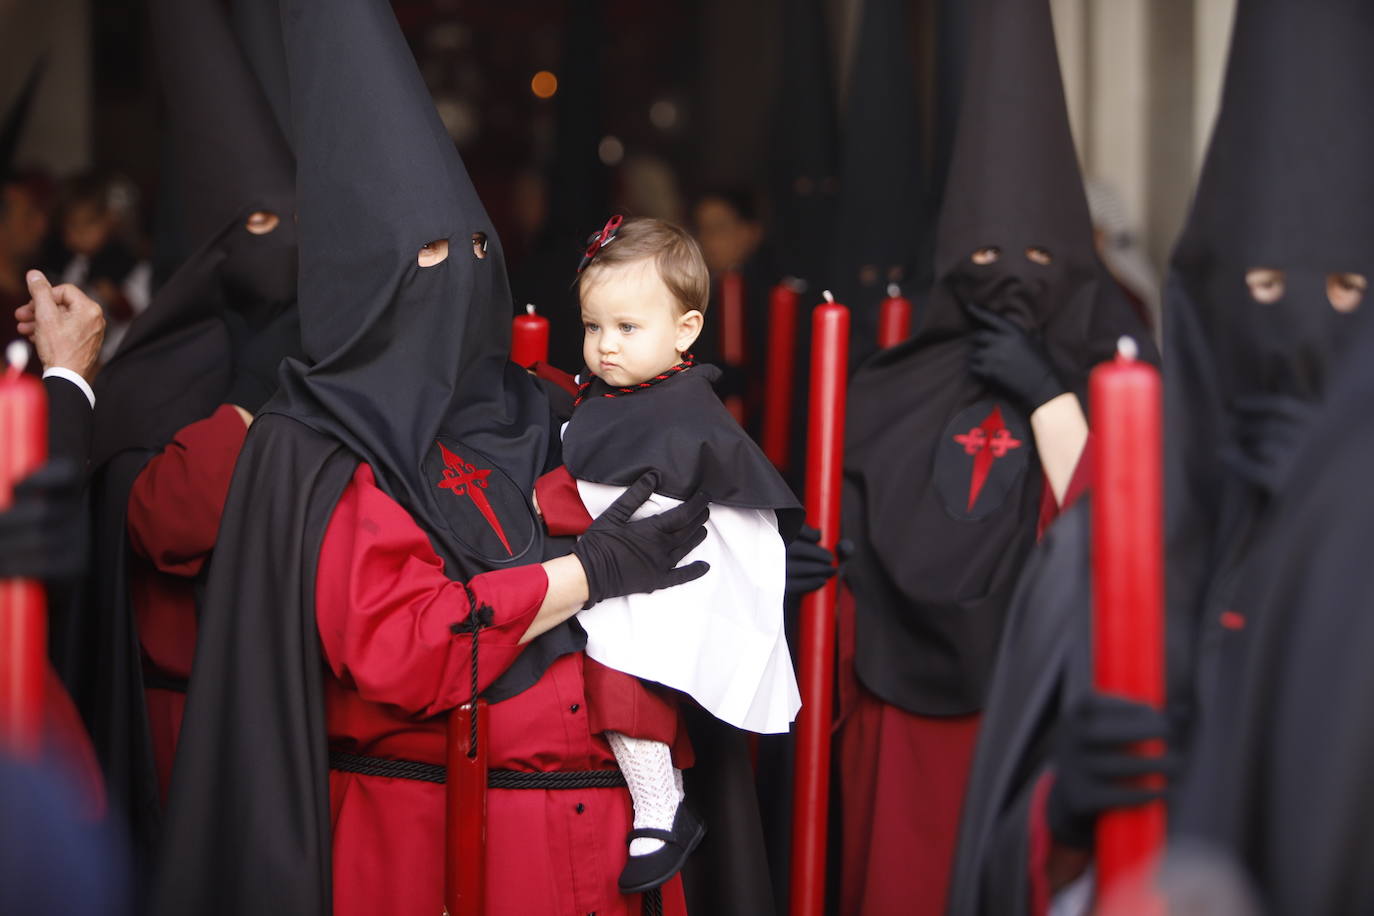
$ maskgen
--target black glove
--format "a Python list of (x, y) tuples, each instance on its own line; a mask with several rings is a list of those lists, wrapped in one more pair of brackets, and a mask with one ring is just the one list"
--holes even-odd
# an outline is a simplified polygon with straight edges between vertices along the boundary
[(1312, 402), (1287, 395), (1267, 394), (1238, 398), (1232, 409), (1234, 425), (1232, 443), (1223, 450), (1222, 459), (1239, 476), (1271, 494), (1277, 492), (1290, 472), (1316, 407)]
[(983, 327), (973, 335), (974, 350), (970, 365), (971, 372), (979, 378), (1003, 389), (1029, 413), (1067, 390), (1055, 373), (1048, 356), (1039, 342), (1012, 321), (986, 309), (967, 303), (963, 305), (968, 314)]
[(22, 577), (49, 580), (74, 578), (84, 570), (86, 549), (85, 525), (86, 519), (81, 493), (81, 477), (76, 465), (69, 460), (59, 459), (48, 462), (15, 487), (13, 502), (8, 510), (0, 513), (0, 578)]
[(246, 340), (236, 354), (234, 379), (224, 401), (256, 414), (278, 389), (277, 367), (288, 356), (302, 357), (303, 353), (298, 309), (292, 308), (284, 312)]
[(786, 547), (786, 576), (785, 595), (789, 598), (794, 598), (817, 590), (837, 573), (836, 556), (819, 544), (820, 530), (803, 524), (795, 539)]
[(708, 501), (699, 494), (680, 505), (658, 515), (631, 522), (631, 516), (653, 493), (658, 484), (657, 474), (652, 471), (646, 473), (597, 518), (581, 536), (572, 550), (584, 567), (589, 589), (588, 607), (608, 598), (653, 591), (689, 582), (705, 574), (710, 565), (704, 561), (697, 561), (679, 569), (676, 564), (707, 537), (704, 524), (709, 517)]
[(1150, 706), (1095, 692), (1073, 707), (1061, 725), (1055, 756), (1056, 777), (1048, 799), (1047, 818), (1055, 842), (1080, 849), (1091, 848), (1097, 816), (1108, 809), (1138, 806), (1163, 797), (1165, 789), (1142, 787), (1135, 779), (1148, 774), (1162, 774), (1167, 782), (1177, 770), (1177, 757), (1166, 750), (1162, 757), (1139, 757), (1130, 746), (1139, 741), (1168, 738), (1170, 730), (1166, 714)]

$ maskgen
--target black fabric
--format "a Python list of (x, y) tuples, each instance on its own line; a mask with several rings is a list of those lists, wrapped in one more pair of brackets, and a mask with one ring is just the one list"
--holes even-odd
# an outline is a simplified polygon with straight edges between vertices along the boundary
[(653, 493), (657, 484), (657, 474), (649, 471), (628, 487), (583, 533), (573, 548), (584, 569), (589, 595), (584, 607), (590, 607), (605, 599), (638, 593), (646, 593), (696, 580), (709, 571), (709, 564), (700, 560), (678, 569), (677, 564), (706, 538), (703, 525), (710, 516), (705, 497), (700, 494), (665, 512), (635, 521), (630, 517)]
[[(692, 702), (682, 707), (695, 757), (694, 766), (684, 771), (685, 792), (690, 804), (708, 827), (707, 833), (682, 870), (688, 913), (718, 916), (767, 916), (775, 912), (768, 860), (746, 733), (715, 718)], [(774, 862), (772, 868), (785, 872), (786, 863)]]
[(150, 913), (263, 913), (326, 914), (331, 912), (328, 752), (324, 720), (323, 666), (315, 620), (314, 588), (320, 548), (329, 519), (359, 461), (334, 440), (287, 418), (265, 415), (251, 427), (234, 474), (199, 619), (199, 646), (179, 746)]
[[(1068, 122), (1047, 0), (977, 0), (972, 13), (972, 35), (960, 123), (936, 241), (934, 286), (921, 304), (917, 337), (872, 357), (850, 383), (846, 438), (843, 530), (857, 547), (847, 575), (856, 600), (856, 661), (859, 678), (878, 698), (924, 716), (965, 714), (980, 709), (1009, 601), (1026, 554), (1035, 540), (1043, 478), (1025, 414), (970, 371), (978, 326), (963, 304), (981, 306), (1034, 335), (1066, 390), (1083, 393), (1090, 368), (1111, 355), (1121, 334), (1140, 340), (1145, 359), (1155, 358), (1142, 326), (1094, 256), (1090, 223)], [(972, 254), (993, 247), (1001, 253), (995, 263), (974, 264)], [(1051, 265), (1036, 264), (1025, 252), (1035, 246), (1051, 253)]]
[(629, 486), (650, 470), (658, 476), (657, 492), (683, 501), (700, 492), (710, 502), (729, 507), (775, 510), (783, 539), (792, 540), (804, 516), (795, 496), (759, 449), (727, 411), (711, 387), (719, 372), (711, 366), (694, 366), (633, 394), (605, 397), (616, 391), (595, 378), (566, 428), (562, 443), (563, 461), (574, 478), (607, 485)]
[(42, 380), (48, 400), (48, 453), (50, 458), (65, 458), (74, 463), (80, 470), (84, 479), (90, 454), (92, 431), (92, 407), (85, 393), (74, 383), (62, 377), (52, 376)]
[(890, 284), (925, 284), (917, 268), (928, 270), (929, 217), (927, 212), (920, 109), (916, 89), (910, 3), (905, 0), (864, 0), (856, 45), (853, 51), (844, 126), (837, 216), (832, 255), (831, 283), (837, 299), (851, 308), (850, 365), (855, 368), (876, 349), (880, 306)]
[[(1374, 903), (1374, 889), (1363, 853), (1374, 840), (1374, 813), (1367, 775), (1374, 764), (1374, 727), (1366, 699), (1371, 688), (1369, 654), (1374, 639), (1369, 558), (1371, 504), (1369, 488), (1362, 486), (1374, 437), (1366, 409), (1374, 389), (1368, 362), (1349, 360), (1336, 374), (1320, 417), (1314, 422), (1293, 473), (1304, 486), (1288, 488), (1272, 507), (1237, 588), (1236, 607), (1246, 615), (1245, 630), (1232, 635), (1242, 646), (1217, 718), (1199, 739), (1205, 768), (1184, 815), (1189, 826), (1239, 860), (1260, 891), (1267, 912), (1331, 914), (1367, 911)], [(1365, 321), (1353, 346), (1365, 354), (1374, 346), (1374, 326)]]
[[(628, 786), (621, 770), (525, 771), (495, 769), (488, 771), (487, 788), (556, 791), (592, 788), (620, 788)], [(442, 765), (400, 759), (380, 758), (332, 750), (329, 755), (330, 768), (337, 771), (442, 784), (447, 783), (447, 768)]]
[(277, 390), (277, 369), (284, 358), (300, 358), (300, 324), (298, 312), (294, 309), (289, 309), (251, 336), (237, 351), (234, 376), (225, 398), (226, 402), (243, 408), (250, 413), (256, 413)]
[(1086, 696), (1090, 661), (1083, 635), (1090, 624), (1090, 511), (1086, 499), (1063, 513), (1028, 560), (1009, 611), (1004, 636), (987, 697), (962, 810), (947, 907), (950, 916), (1019, 914), (1030, 912), (1028, 893), (1029, 807), (1035, 784), (1051, 763), (1061, 707)]
[(290, 106), (290, 93), (278, 0), (232, 0), (229, 7), (233, 30), (247, 63), (256, 77), (275, 118), (280, 133), (288, 145), (292, 146), (292, 120)]
[(8, 183), (13, 176), (15, 155), (39, 84), (46, 68), (46, 56), (42, 55), (34, 62), (19, 93), (6, 112), (0, 124), (0, 185)]

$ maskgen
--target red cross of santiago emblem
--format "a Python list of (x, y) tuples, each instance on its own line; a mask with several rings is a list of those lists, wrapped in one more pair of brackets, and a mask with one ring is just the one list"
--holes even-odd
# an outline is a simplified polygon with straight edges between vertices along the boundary
[(1003, 419), (999, 405), (994, 405), (987, 417), (977, 426), (973, 427), (966, 433), (953, 436), (954, 441), (963, 446), (965, 453), (973, 457), (967, 511), (972, 512), (987, 479), (995, 460), (1005, 457), (1010, 451), (1022, 447), (1023, 441), (1014, 438)]
[(474, 465), (465, 461), (442, 443), (437, 442), (445, 464), (442, 477), (437, 484), (438, 488), (450, 490), (455, 496), (467, 495), (497, 536), (509, 555), (513, 556), (513, 552), (499, 520), (484, 491), (488, 487), (487, 479), (492, 473), (492, 469), (479, 469)]

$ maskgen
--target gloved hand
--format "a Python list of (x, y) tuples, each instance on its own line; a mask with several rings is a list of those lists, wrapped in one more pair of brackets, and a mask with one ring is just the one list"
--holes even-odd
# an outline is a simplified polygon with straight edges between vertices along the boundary
[(650, 470), (624, 492), (581, 536), (572, 550), (584, 566), (589, 588), (588, 607), (608, 598), (653, 591), (689, 582), (705, 574), (710, 565), (704, 561), (697, 561), (679, 569), (675, 568), (678, 562), (706, 538), (704, 524), (709, 517), (708, 501), (699, 494), (680, 505), (658, 515), (631, 522), (631, 516), (653, 493), (658, 484), (657, 474)]
[(820, 530), (803, 524), (795, 539), (786, 547), (786, 576), (785, 595), (789, 598), (795, 598), (818, 589), (837, 573), (836, 556), (820, 544)]
[(1083, 849), (1091, 848), (1097, 816), (1108, 809), (1138, 806), (1163, 797), (1165, 789), (1140, 786), (1138, 777), (1157, 773), (1169, 781), (1177, 770), (1177, 756), (1167, 750), (1162, 757), (1139, 757), (1131, 747), (1135, 742), (1168, 738), (1170, 730), (1166, 714), (1149, 706), (1109, 695), (1094, 693), (1072, 708), (1062, 724), (1054, 758), (1056, 775), (1047, 804), (1047, 816), (1052, 835), (1058, 844)]
[(235, 374), (225, 401), (256, 414), (278, 389), (277, 369), (282, 360), (289, 356), (302, 357), (303, 351), (298, 310), (291, 307), (246, 340), (235, 354)]
[(965, 303), (964, 307), (968, 314), (983, 327), (973, 335), (974, 352), (969, 367), (975, 376), (1002, 389), (1025, 409), (1027, 414), (1067, 390), (1056, 374), (1045, 351), (1038, 341), (1009, 319), (973, 304)]
[(86, 555), (86, 518), (81, 493), (81, 477), (75, 464), (67, 460), (57, 459), (48, 462), (15, 486), (14, 501), (8, 510), (0, 513), (0, 578), (22, 577), (50, 580), (72, 578), (84, 571)]
[(1223, 451), (1222, 460), (1242, 478), (1270, 493), (1276, 493), (1289, 474), (1311, 419), (1317, 410), (1313, 402), (1287, 395), (1263, 394), (1238, 398), (1232, 408), (1234, 426), (1232, 442)]

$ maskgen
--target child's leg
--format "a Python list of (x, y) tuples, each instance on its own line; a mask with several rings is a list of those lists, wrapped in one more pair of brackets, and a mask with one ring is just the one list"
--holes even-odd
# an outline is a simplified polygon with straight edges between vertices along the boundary
[[(633, 827), (672, 830), (677, 807), (683, 798), (681, 772), (673, 768), (670, 747), (662, 741), (636, 738), (609, 730), (605, 736), (625, 778), (633, 801), (634, 813)], [(665, 844), (659, 839), (640, 837), (631, 841), (628, 852), (632, 856), (645, 855), (659, 850)]]

